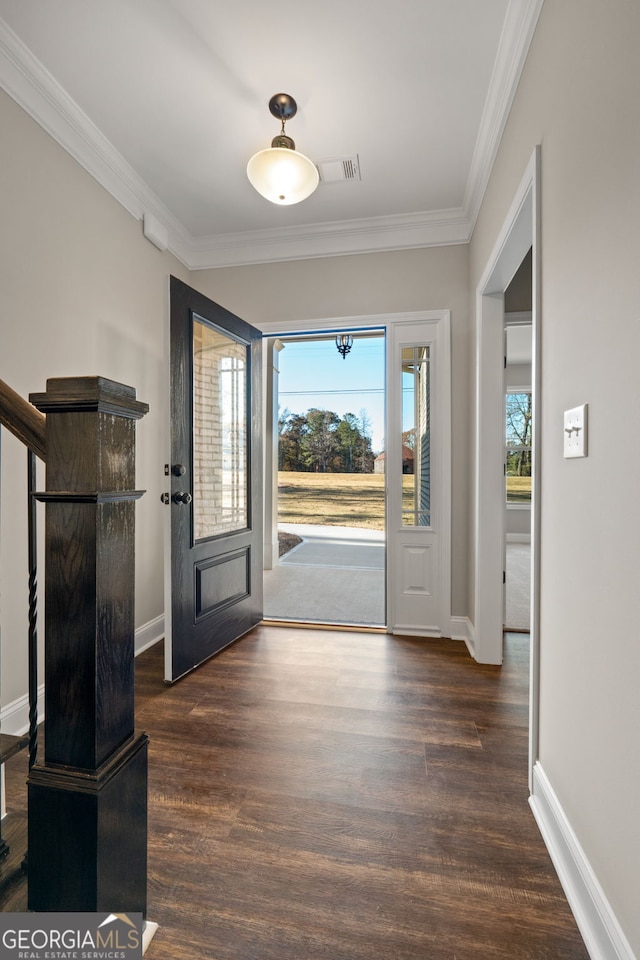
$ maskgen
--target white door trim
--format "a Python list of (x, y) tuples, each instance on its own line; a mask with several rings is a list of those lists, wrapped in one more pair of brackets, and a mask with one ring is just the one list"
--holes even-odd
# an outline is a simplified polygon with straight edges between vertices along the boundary
[[(385, 420), (385, 438), (392, 438), (397, 427), (392, 418), (390, 398), (390, 369), (392, 362), (392, 344), (395, 331), (414, 324), (437, 326), (438, 362), (438, 388), (442, 406), (438, 442), (440, 449), (438, 479), (442, 514), (440, 520), (442, 533), (438, 558), (440, 578), (439, 622), (437, 631), (424, 631), (419, 623), (412, 626), (405, 623), (403, 632), (418, 636), (436, 635), (450, 637), (452, 633), (451, 616), (451, 386), (450, 309), (348, 317), (333, 317), (302, 321), (293, 321), (257, 324), (265, 337), (284, 337), (288, 335), (319, 331), (344, 331), (374, 328), (384, 330), (386, 339), (386, 382), (387, 398)], [(387, 625), (390, 632), (396, 621), (395, 612), (397, 608), (391, 581), (391, 571), (396, 569), (398, 562), (396, 538), (389, 524), (389, 506), (394, 482), (399, 485), (402, 479), (386, 476), (385, 486), (387, 499), (386, 522), (387, 569)], [(265, 414), (268, 425), (271, 421), (271, 415), (265, 397)]]
[(530, 728), (530, 778), (538, 751), (540, 529), (540, 363), (541, 359), (540, 276), (540, 147), (536, 146), (476, 291), (476, 415), (475, 434), (476, 452), (475, 497), (475, 605), (473, 621), (474, 655), (479, 662), (500, 664), (502, 660), (503, 632), (502, 607), (502, 559), (505, 530), (503, 463), (504, 434), (503, 415), (504, 403), (502, 334), (504, 323), (504, 292), (529, 248), (533, 248), (532, 358), (533, 418), (532, 456), (533, 460), (532, 505)]

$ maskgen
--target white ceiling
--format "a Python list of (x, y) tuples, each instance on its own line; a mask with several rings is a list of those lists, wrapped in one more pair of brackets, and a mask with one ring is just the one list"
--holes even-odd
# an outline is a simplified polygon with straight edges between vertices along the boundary
[[(542, 2), (537, 0), (309, 0), (238, 0), (224, 5), (207, 0), (0, 0), (0, 84), (136, 216), (155, 217), (173, 252), (191, 268), (461, 242), (469, 238)], [(268, 145), (280, 126), (267, 110), (270, 97), (278, 91), (293, 94), (300, 109), (286, 130), (313, 161), (359, 155), (361, 181), (322, 184), (310, 198), (295, 206), (277, 207), (258, 196), (245, 177), (247, 159)]]

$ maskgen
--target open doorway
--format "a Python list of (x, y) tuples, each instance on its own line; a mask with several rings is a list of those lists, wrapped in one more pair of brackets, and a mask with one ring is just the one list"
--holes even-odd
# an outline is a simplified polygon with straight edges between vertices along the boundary
[(505, 512), (505, 582), (504, 629), (529, 633), (531, 614), (531, 519), (533, 408), (532, 349), (532, 251), (529, 250), (504, 294), (505, 344)]
[(528, 251), (532, 249), (532, 389), (533, 400), (531, 537), (529, 783), (533, 788), (533, 770), (538, 754), (539, 679), (540, 551), (539, 470), (540, 425), (537, 413), (540, 387), (540, 356), (541, 328), (539, 307), (541, 290), (540, 261), (540, 149), (538, 145), (533, 152), (503, 225), (499, 232), (477, 289), (476, 338), (477, 375), (475, 501), (474, 594), (473, 653), (480, 662), (500, 664), (502, 660), (504, 619), (502, 579), (500, 574), (504, 569), (505, 515), (503, 470), (505, 441), (504, 428), (504, 294)]
[(264, 571), (264, 617), (271, 620), (384, 627), (386, 623), (385, 458), (385, 337), (382, 329), (309, 333), (278, 338), (273, 367), (277, 373), (277, 420), (274, 424), (273, 457), (277, 459), (277, 545), (273, 550), (271, 568)]

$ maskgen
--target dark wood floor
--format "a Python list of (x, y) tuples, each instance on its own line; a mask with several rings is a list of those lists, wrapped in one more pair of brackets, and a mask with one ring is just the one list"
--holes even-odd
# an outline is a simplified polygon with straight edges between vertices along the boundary
[(137, 660), (137, 721), (150, 734), (149, 917), (161, 925), (146, 955), (150, 960), (589, 960), (527, 803), (528, 636), (509, 635), (503, 668), (474, 664), (461, 642), (401, 639), (380, 635), (262, 626), (173, 687), (162, 684), (162, 648), (149, 650)]

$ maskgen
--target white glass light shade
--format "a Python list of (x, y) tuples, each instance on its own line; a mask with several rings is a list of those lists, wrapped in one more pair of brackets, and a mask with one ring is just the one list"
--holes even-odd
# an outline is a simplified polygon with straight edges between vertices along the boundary
[(247, 177), (258, 193), (275, 204), (286, 205), (298, 203), (312, 194), (319, 182), (319, 172), (311, 160), (294, 149), (276, 147), (263, 150), (255, 154), (249, 161), (247, 167)]

